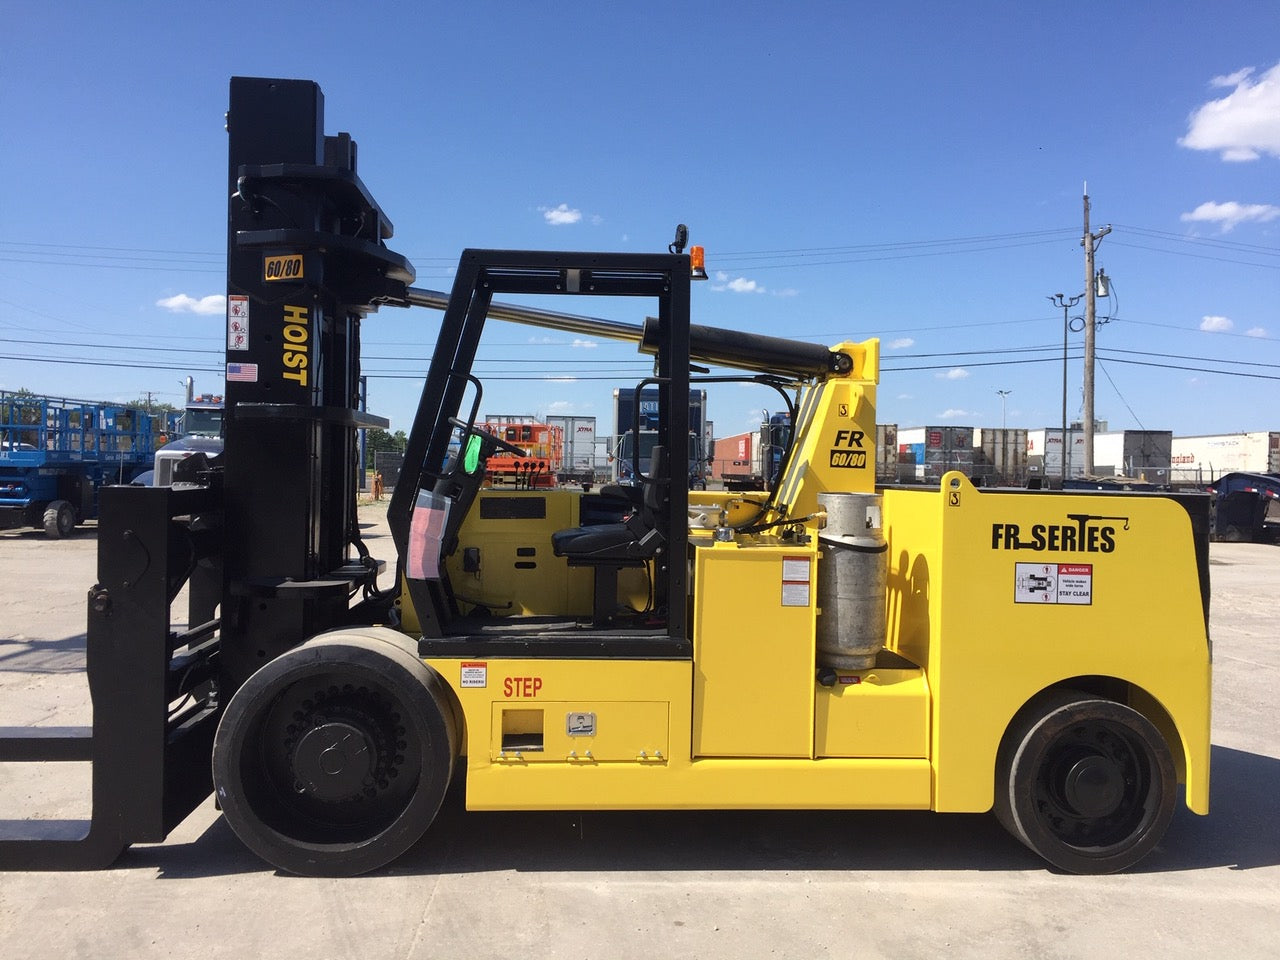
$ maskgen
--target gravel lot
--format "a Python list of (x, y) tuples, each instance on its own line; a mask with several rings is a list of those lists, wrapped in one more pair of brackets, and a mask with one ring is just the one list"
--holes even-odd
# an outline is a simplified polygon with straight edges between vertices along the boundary
[[(1273, 957), (1280, 932), (1280, 719), (1275, 693), (1280, 684), (1280, 547), (1214, 543), (1212, 557), (1215, 699), (1212, 814), (1204, 819), (1180, 810), (1163, 844), (1132, 873), (1107, 878), (1057, 875), (1006, 835), (992, 817), (899, 813), (466, 813), (454, 795), (423, 843), (387, 871), (348, 880), (303, 879), (275, 873), (243, 848), (207, 801), (162, 845), (133, 847), (110, 870), (88, 873), (0, 873), (0, 955), (7, 958), (222, 956), (357, 957), (939, 957)], [(0, 532), (0, 725), (87, 724), (91, 714), (84, 674), (85, 593), (94, 579), (96, 536), (91, 524), (63, 542), (32, 532)], [(87, 765), (0, 765), (0, 818), (87, 816)], [(381, 504), (361, 508), (373, 554), (391, 557)]]

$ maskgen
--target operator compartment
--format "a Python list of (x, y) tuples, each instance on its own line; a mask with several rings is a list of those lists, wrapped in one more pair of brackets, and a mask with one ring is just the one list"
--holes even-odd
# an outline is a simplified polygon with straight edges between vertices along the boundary
[[(590, 569), (571, 565), (553, 553), (552, 537), (557, 531), (605, 522), (621, 522), (626, 504), (599, 494), (585, 494), (575, 489), (517, 490), (481, 489), (475, 505), (459, 530), (457, 549), (447, 558), (445, 565), (465, 621), (493, 617), (542, 616), (583, 618), (591, 615), (593, 585)], [(649, 604), (651, 569), (635, 566), (620, 574), (615, 602), (617, 608), (643, 613)]]

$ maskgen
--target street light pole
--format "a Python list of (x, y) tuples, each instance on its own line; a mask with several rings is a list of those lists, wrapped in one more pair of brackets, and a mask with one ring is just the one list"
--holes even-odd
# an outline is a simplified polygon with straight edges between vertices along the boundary
[(1006, 402), (1005, 398), (1013, 392), (1012, 390), (997, 390), (996, 393), (1001, 397), (1002, 411), (1002, 432), (1007, 430), (1006, 407)]
[(1047, 297), (1051, 302), (1063, 309), (1063, 366), (1062, 389), (1062, 431), (1061, 435), (1062, 449), (1060, 468), (1061, 479), (1065, 481), (1067, 474), (1067, 463), (1069, 448), (1067, 429), (1067, 385), (1069, 309), (1073, 307), (1083, 298), (1084, 294), (1067, 297), (1059, 293)]

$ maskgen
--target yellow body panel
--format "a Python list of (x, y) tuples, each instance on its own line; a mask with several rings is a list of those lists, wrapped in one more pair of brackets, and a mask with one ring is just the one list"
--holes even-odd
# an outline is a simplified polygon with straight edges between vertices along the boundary
[[(692, 664), (686, 661), (521, 660), (473, 661), (429, 657), (427, 661), (453, 689), (466, 719), (467, 805), (469, 809), (731, 809), (735, 808), (826, 809), (928, 809), (931, 795), (931, 770), (925, 759), (789, 759), (693, 758), (689, 739), (692, 728)], [(542, 734), (542, 750), (521, 749), (537, 731)], [(591, 725), (576, 722), (581, 714), (592, 714)], [(569, 734), (571, 726), (592, 733)]]
[(492, 703), (492, 730), (489, 751), (490, 762), (626, 762), (649, 759), (660, 760), (669, 755), (668, 702), (662, 701), (577, 700), (573, 701), (538, 701), (538, 707), (509, 706), (505, 703)]
[(803, 546), (768, 544), (745, 538), (742, 543), (713, 543), (703, 538), (694, 549), (694, 707), (693, 754), (697, 756), (776, 757), (811, 757), (813, 742), (814, 637), (817, 555), (813, 543)]
[[(1165, 497), (979, 491), (959, 472), (942, 479), (942, 491), (885, 490), (884, 514), (889, 551), (889, 648), (924, 667), (933, 696), (932, 756), (936, 772), (937, 810), (983, 810), (992, 804), (995, 753), (1010, 718), (1029, 699), (1047, 687), (1078, 677), (1114, 677), (1138, 688), (1129, 701), (1139, 709), (1154, 702), (1173, 719), (1182, 753), (1178, 767), (1185, 772), (1188, 807), (1206, 813), (1208, 796), (1210, 651), (1188, 516), (1180, 506)], [(1050, 598), (1043, 580), (1061, 584), (1064, 596)], [(1145, 710), (1159, 728), (1162, 718)]]
[(917, 669), (877, 668), (858, 672), (839, 671), (835, 685), (817, 688), (815, 711), (815, 754), (819, 757), (925, 758), (929, 756), (930, 697), (927, 682), (922, 671)]

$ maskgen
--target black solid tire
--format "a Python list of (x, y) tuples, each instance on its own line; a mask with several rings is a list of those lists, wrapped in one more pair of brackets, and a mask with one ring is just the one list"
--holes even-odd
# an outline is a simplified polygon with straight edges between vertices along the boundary
[[(384, 867), (419, 841), (434, 819), (451, 779), (460, 735), (441, 678), (406, 647), (403, 636), (384, 628), (364, 628), (321, 635), (267, 663), (241, 686), (229, 702), (213, 742), (213, 777), (217, 798), (230, 827), (251, 850), (280, 870), (307, 876), (354, 876)], [(321, 769), (327, 748), (315, 746), (316, 737), (334, 730), (359, 746), (355, 760), (339, 749), (339, 770)], [(337, 772), (337, 789), (318, 782)], [(350, 790), (352, 776), (363, 779)]]
[(75, 511), (71, 504), (64, 500), (57, 500), (50, 503), (43, 514), (43, 527), (47, 536), (54, 539), (60, 539), (69, 536), (74, 529), (76, 522)]
[(1125, 705), (1077, 691), (1061, 691), (1040, 700), (1018, 716), (1008, 732), (998, 758), (995, 812), (1001, 823), (1019, 840), (1054, 866), (1076, 874), (1104, 874), (1125, 870), (1139, 861), (1161, 840), (1172, 818), (1177, 794), (1176, 773), (1170, 749), (1157, 729), (1145, 717)]

